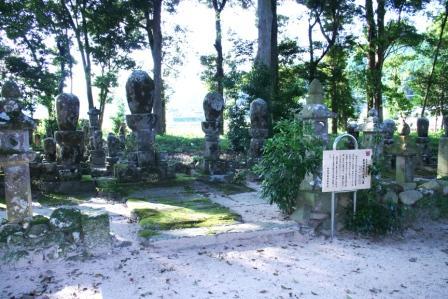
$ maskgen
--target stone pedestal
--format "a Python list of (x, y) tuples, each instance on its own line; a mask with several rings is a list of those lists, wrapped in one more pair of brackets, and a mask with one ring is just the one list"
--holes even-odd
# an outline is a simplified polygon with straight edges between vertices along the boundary
[(205, 134), (205, 138), (204, 161), (204, 172), (211, 175), (216, 174), (216, 164), (219, 159), (219, 135), (220, 127), (219, 122), (206, 121), (202, 123), (202, 129)]
[(137, 156), (138, 166), (141, 167), (155, 166), (156, 162), (156, 153), (154, 148), (155, 140), (155, 134), (154, 129), (156, 122), (156, 115), (148, 113), (142, 114), (135, 114), (127, 115), (126, 119), (128, 127), (132, 130), (135, 137), (136, 143), (137, 148), (135, 154)]
[(441, 137), (439, 141), (438, 154), (438, 159), (437, 176), (440, 178), (444, 178), (448, 177), (448, 137)]
[(414, 162), (415, 158), (415, 154), (409, 153), (400, 153), (396, 155), (396, 179), (397, 183), (404, 183), (413, 182), (414, 180), (414, 169), (415, 167)]
[(70, 166), (77, 165), (81, 162), (83, 156), (83, 152), (84, 134), (82, 131), (56, 131), (55, 134), (56, 146), (56, 155), (58, 164), (66, 166)]

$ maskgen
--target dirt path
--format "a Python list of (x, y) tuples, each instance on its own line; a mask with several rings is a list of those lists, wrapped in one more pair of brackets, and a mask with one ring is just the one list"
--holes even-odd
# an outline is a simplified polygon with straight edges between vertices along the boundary
[(250, 242), (234, 242), (227, 245), (179, 251), (171, 250), (159, 251), (149, 248), (139, 248), (135, 243), (129, 247), (117, 248), (100, 258), (84, 261), (55, 261), (15, 267), (3, 265), (0, 274), (0, 298), (20, 297), (27, 294), (33, 294), (40, 298), (268, 298), (448, 298), (448, 223), (432, 223), (407, 232), (404, 240), (388, 239), (378, 241), (360, 240), (346, 234), (332, 243), (319, 237), (305, 236), (298, 238), (279, 238), (271, 242), (258, 243)]

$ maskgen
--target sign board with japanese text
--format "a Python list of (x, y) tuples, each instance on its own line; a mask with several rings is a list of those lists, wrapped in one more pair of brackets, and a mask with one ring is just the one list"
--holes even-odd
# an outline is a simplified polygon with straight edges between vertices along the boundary
[(369, 173), (369, 168), (372, 163), (372, 149), (361, 149), (359, 150), (331, 150), (323, 152), (322, 186), (322, 192), (345, 192), (354, 191), (362, 189), (369, 189), (371, 186), (371, 176)]

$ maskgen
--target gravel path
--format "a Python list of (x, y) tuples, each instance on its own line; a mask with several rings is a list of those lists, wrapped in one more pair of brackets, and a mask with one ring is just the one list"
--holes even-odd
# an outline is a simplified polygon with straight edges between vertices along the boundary
[(2, 265), (0, 273), (0, 298), (19, 298), (25, 295), (35, 295), (27, 298), (258, 298), (448, 298), (448, 223), (437, 222), (419, 226), (416, 230), (408, 230), (403, 239), (391, 238), (380, 240), (357, 239), (350, 235), (341, 235), (338, 240), (331, 242), (322, 238), (311, 236), (281, 237), (269, 242), (232, 242), (226, 245), (195, 249), (175, 250), (157, 250), (150, 248), (141, 248), (134, 242), (130, 247), (116, 248), (99, 258), (82, 261), (55, 261), (45, 262), (35, 261), (31, 264), (18, 266)]

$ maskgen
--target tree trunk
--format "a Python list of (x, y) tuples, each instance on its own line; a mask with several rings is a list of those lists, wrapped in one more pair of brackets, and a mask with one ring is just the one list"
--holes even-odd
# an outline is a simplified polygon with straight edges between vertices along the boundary
[(272, 131), (272, 100), (274, 100), (277, 94), (278, 86), (278, 64), (277, 25), (276, 0), (258, 0), (257, 11), (257, 16), (258, 20), (257, 24), (258, 32), (258, 46), (255, 61), (255, 65), (265, 66), (269, 70), (270, 78), (270, 84), (269, 88), (270, 92), (270, 99), (266, 99), (270, 111), (269, 124), (270, 131)]
[(256, 57), (256, 63), (272, 68), (272, 40), (271, 42), (272, 34), (272, 25), (274, 16), (271, 3), (275, 0), (258, 0), (257, 13), (258, 21), (257, 25), (258, 29), (258, 45)]
[(368, 109), (369, 110), (374, 107), (374, 84), (373, 84), (375, 76), (374, 73), (375, 73), (376, 57), (375, 55), (376, 51), (376, 26), (374, 18), (373, 4), (373, 0), (366, 0), (366, 4), (365, 4), (367, 25), (368, 55), (368, 67), (366, 77), (367, 82), (366, 83), (366, 90)]
[[(335, 112), (336, 117), (332, 118), (332, 134), (337, 134), (338, 128), (338, 112), (337, 95), (337, 91), (336, 80), (333, 78), (335, 77), (334, 74), (332, 74), (333, 80), (331, 80), (331, 90), (330, 94), (331, 98), (331, 109), (334, 114)], [(332, 72), (334, 72), (334, 65), (332, 68)]]
[[(226, 3), (226, 0), (223, 0), (219, 6), (218, 0), (213, 0), (213, 6), (215, 13), (215, 27), (216, 35), (214, 47), (215, 47), (217, 53), (216, 64), (216, 71), (215, 78), (217, 85), (217, 92), (222, 96), (224, 96), (224, 88), (223, 83), (224, 79), (223, 60), (222, 38), (221, 17), (221, 13)], [(224, 134), (224, 113), (222, 110), (220, 117), (221, 118), (220, 125), (220, 134)]]
[(162, 0), (153, 0), (153, 15), (152, 24), (153, 38), (153, 42), (151, 46), (151, 50), (153, 61), (154, 67), (153, 71), (154, 81), (154, 104), (153, 111), (157, 116), (157, 121), (155, 130), (159, 134), (165, 134), (166, 130), (166, 115), (165, 106), (163, 102), (162, 93), (162, 87), (163, 83), (162, 78), (162, 41), (161, 22), (161, 18)]

